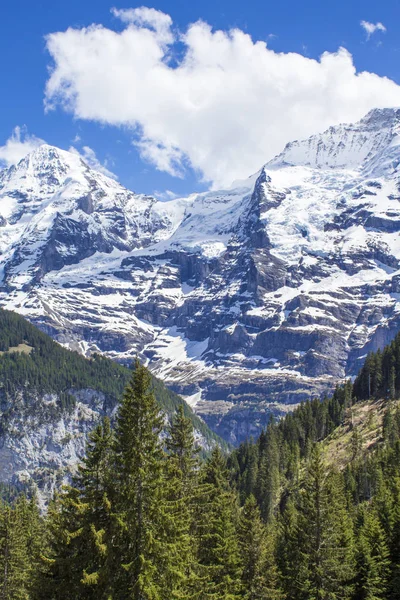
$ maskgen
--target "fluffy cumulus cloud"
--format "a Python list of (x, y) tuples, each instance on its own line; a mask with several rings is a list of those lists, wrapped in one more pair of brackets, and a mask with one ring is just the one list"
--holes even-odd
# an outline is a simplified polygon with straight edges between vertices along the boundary
[[(108, 167), (107, 162), (103, 163), (99, 160), (94, 150), (88, 146), (84, 146), (79, 150), (73, 146), (69, 147), (69, 151), (82, 157), (85, 163), (91, 168), (109, 177), (114, 179), (118, 179), (117, 175), (112, 172)], [(80, 141), (80, 137), (78, 135), (79, 139), (75, 138), (76, 143)]]
[(232, 180), (246, 177), (281, 150), (286, 142), (311, 135), (333, 124), (359, 119), (373, 107), (400, 105), (400, 87), (390, 80), (369, 72), (357, 72), (350, 55), (343, 47), (334, 53), (324, 53), (317, 61), (296, 53), (278, 53), (268, 48), (265, 42), (255, 41), (241, 30), (215, 31), (205, 22), (199, 21), (189, 25), (185, 32), (177, 31), (168, 15), (150, 8), (114, 10), (114, 16), (122, 22), (122, 26), (114, 30), (99, 25), (53, 33), (47, 37), (47, 47), (53, 62), (45, 94), (46, 109), (61, 106), (77, 118), (131, 128), (132, 137), (143, 158), (162, 170), (181, 177), (189, 164), (215, 187), (229, 184)]
[(377, 31), (386, 32), (386, 27), (380, 22), (374, 23), (376, 24), (363, 20), (359, 23), (366, 33), (367, 39), (368, 41), (372, 35)]
[(16, 126), (8, 139), (3, 146), (0, 146), (0, 166), (4, 167), (8, 167), (16, 164), (29, 153), (45, 142), (33, 135), (29, 135), (25, 127)]
[(156, 198), (163, 201), (166, 201), (175, 199), (179, 197), (179, 195), (172, 191), (167, 189), (168, 190), (162, 191), (155, 190), (153, 193)]

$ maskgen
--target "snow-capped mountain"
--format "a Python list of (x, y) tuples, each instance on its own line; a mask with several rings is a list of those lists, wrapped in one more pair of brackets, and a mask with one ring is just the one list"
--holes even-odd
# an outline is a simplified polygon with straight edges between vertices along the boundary
[(233, 441), (254, 433), (267, 421), (269, 411), (284, 411), (287, 405), (331, 388), (337, 380), (355, 373), (366, 353), (389, 342), (400, 326), (400, 109), (373, 110), (358, 123), (333, 127), (318, 136), (288, 144), (283, 152), (246, 181), (236, 182), (230, 189), (199, 194), (163, 203), (147, 196), (134, 194), (100, 173), (92, 171), (78, 156), (44, 145), (14, 167), (0, 173), (0, 198), (1, 304), (23, 314), (59, 341), (86, 354), (98, 350), (120, 361), (130, 361), (137, 353), (147, 361), (154, 373), (183, 395), (218, 432)]
[(114, 250), (127, 251), (144, 246), (170, 236), (174, 229), (176, 218), (176, 206), (170, 214), (167, 206), (147, 196), (133, 194), (111, 179), (91, 170), (78, 155), (60, 150), (43, 144), (17, 165), (0, 174), (0, 212), (2, 265), (5, 269), (4, 285), (18, 287), (40, 281), (47, 272), (60, 269), (66, 265), (76, 263), (98, 252), (109, 253)]

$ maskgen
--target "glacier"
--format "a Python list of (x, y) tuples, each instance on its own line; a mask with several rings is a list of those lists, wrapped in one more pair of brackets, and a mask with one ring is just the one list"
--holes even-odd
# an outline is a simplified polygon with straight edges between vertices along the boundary
[(86, 355), (97, 351), (126, 364), (138, 355), (168, 386), (181, 393), (214, 430), (234, 444), (261, 431), (272, 413), (281, 415), (301, 400), (329, 392), (337, 382), (354, 375), (368, 352), (387, 344), (400, 328), (400, 108), (375, 109), (357, 123), (339, 125), (306, 140), (292, 142), (247, 180), (235, 182), (229, 189), (205, 192), (165, 202), (127, 190), (117, 182), (89, 168), (79, 156), (44, 144), (15, 166), (0, 172), (0, 306), (19, 312), (59, 342)]

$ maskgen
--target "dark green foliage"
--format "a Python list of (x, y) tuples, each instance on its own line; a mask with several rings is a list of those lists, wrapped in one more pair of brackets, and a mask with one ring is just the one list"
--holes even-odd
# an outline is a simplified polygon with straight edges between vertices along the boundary
[(241, 578), (242, 582), (243, 597), (247, 600), (278, 600), (281, 596), (278, 586), (278, 573), (275, 558), (275, 538), (272, 528), (268, 529), (262, 521), (255, 497), (250, 495), (245, 503), (240, 516), (238, 531), (238, 537), (242, 568)]
[(278, 563), (282, 579), (282, 584), (287, 600), (303, 599), (301, 600), (348, 598), (352, 598), (355, 561), (354, 556), (354, 544), (352, 519), (347, 509), (343, 480), (340, 475), (326, 472), (318, 448), (315, 446), (308, 465), (304, 483), (288, 501), (279, 519)]
[(266, 431), (261, 434), (256, 443), (248, 442), (244, 443), (229, 456), (228, 465), (232, 482), (238, 490), (242, 503), (251, 493), (255, 496), (261, 509), (262, 517), (267, 520), (271, 518), (281, 492), (281, 481), (295, 483), (299, 475), (300, 460), (308, 457), (315, 443), (324, 439), (330, 434), (343, 422), (346, 409), (352, 406), (352, 386), (350, 381), (344, 385), (337, 387), (332, 397), (321, 401), (317, 399), (302, 404), (278, 423), (272, 420)]
[(265, 521), (270, 521), (277, 503), (280, 489), (280, 455), (278, 441), (278, 432), (272, 421), (268, 427), (265, 436), (265, 440), (263, 440), (257, 472), (255, 491), (261, 510), (261, 514)]
[[(358, 426), (351, 425), (347, 441), (350, 460), (343, 472), (336, 472), (324, 463), (319, 444), (341, 424), (356, 400), (351, 383), (338, 387), (331, 398), (304, 403), (279, 423), (272, 421), (256, 442), (245, 442), (227, 458), (216, 446), (206, 461), (200, 461), (194, 438), (192, 414), (181, 404), (168, 427), (153, 392), (168, 394), (159, 382), (153, 383), (150, 373), (137, 362), (118, 409), (114, 432), (107, 419), (96, 427), (87, 440), (86, 456), (72, 481), (53, 501), (43, 522), (39, 516), (35, 500), (29, 501), (4, 488), (0, 514), (0, 600), (265, 600), (400, 600), (400, 411), (395, 407), (399, 362), (393, 350), (370, 355), (357, 383), (359, 393), (378, 395), (388, 379), (390, 383), (381, 439), (368, 452), (361, 446)], [(20, 338), (3, 337), (3, 345), (20, 343)]]
[[(20, 411), (21, 407), (15, 406), (14, 399), (17, 392), (23, 396), (25, 414), (36, 413), (35, 394), (56, 393), (59, 399), (59, 407), (48, 405), (42, 419), (49, 422), (62, 411), (72, 410), (75, 404), (74, 390), (91, 389), (105, 393), (105, 409), (109, 411), (115, 407), (132, 375), (131, 370), (109, 359), (96, 354), (88, 360), (76, 352), (72, 352), (64, 348), (18, 314), (0, 308), (0, 352), (0, 396), (2, 407), (0, 422), (0, 436), (7, 430), (8, 422), (14, 411)], [(190, 408), (178, 395), (165, 387), (161, 381), (152, 376), (152, 387), (160, 407), (170, 415), (181, 405), (185, 415), (191, 419), (196, 429), (204, 435), (207, 440), (213, 440), (223, 443)], [(22, 343), (33, 349), (30, 353), (8, 352), (10, 348), (18, 347)]]
[(110, 446), (110, 435), (109, 426), (106, 421), (103, 426), (99, 424), (88, 439), (87, 455), (72, 486), (65, 487), (49, 508), (48, 517), (48, 547), (42, 559), (40, 582), (35, 598), (43, 600), (75, 598), (107, 598), (103, 591), (108, 588), (105, 568), (107, 560), (107, 548), (104, 542), (105, 532), (110, 533), (109, 503), (107, 497), (107, 479), (105, 462)]
[[(48, 336), (17, 314), (0, 309), (0, 349), (5, 352), (0, 356), (0, 387), (7, 393), (11, 394), (26, 387), (29, 391), (63, 393), (66, 405), (70, 401), (67, 394), (68, 390), (90, 388), (103, 392), (111, 402), (116, 402), (121, 395), (129, 377), (129, 370), (118, 364), (97, 354), (90, 360), (85, 359), (82, 355), (67, 350), (55, 342)], [(21, 342), (33, 349), (30, 353), (8, 352), (10, 347), (17, 347)]]
[(384, 531), (377, 515), (374, 510), (367, 510), (364, 508), (361, 512), (359, 518), (359, 523), (357, 535), (357, 571), (355, 600), (381, 600), (386, 599), (389, 585), (390, 565), (389, 550)]
[(109, 421), (105, 419), (104, 423), (98, 425), (88, 439), (85, 458), (71, 486), (66, 487), (50, 507), (48, 521), (49, 532), (48, 549), (42, 564), (42, 584), (37, 593), (38, 598), (60, 600), (73, 597), (90, 600), (108, 598), (109, 584), (109, 545), (112, 535), (111, 507), (109, 497), (112, 486), (111, 474), (109, 468), (112, 438)]
[(354, 383), (354, 396), (360, 399), (366, 399), (373, 397), (381, 396), (385, 398), (391, 398), (398, 397), (400, 392), (400, 334), (397, 334), (393, 341), (381, 351), (379, 350), (375, 353), (369, 353)]
[(40, 553), (44, 543), (43, 531), (35, 501), (29, 502), (21, 495), (13, 504), (1, 504), (0, 509), (0, 598), (6, 600), (29, 600), (34, 592), (36, 578), (40, 557)]
[(277, 545), (277, 561), (282, 588), (284, 592), (284, 598), (287, 600), (294, 600), (300, 597), (300, 590), (299, 590), (303, 568), (303, 556), (299, 541), (301, 532), (299, 520), (299, 513), (297, 509), (293, 498), (286, 499), (285, 505), (278, 516)]
[(199, 572), (197, 560), (197, 548), (195, 543), (196, 521), (195, 514), (197, 501), (201, 492), (199, 484), (199, 449), (195, 444), (192, 422), (184, 414), (183, 410), (180, 406), (172, 421), (166, 441), (166, 447), (168, 454), (165, 468), (167, 477), (165, 493), (165, 497), (172, 525), (168, 531), (169, 543), (174, 549), (174, 570), (176, 579), (173, 591), (173, 597), (182, 600), (190, 600), (198, 596), (199, 588)]
[(134, 600), (145, 598), (159, 599), (162, 595), (163, 586), (169, 586), (171, 573), (169, 541), (167, 531), (170, 525), (170, 516), (167, 511), (165, 495), (166, 481), (163, 469), (163, 450), (160, 436), (163, 425), (162, 417), (150, 387), (151, 381), (148, 371), (138, 363), (131, 381), (125, 391), (117, 416), (113, 454), (114, 492), (112, 499), (112, 508), (116, 525), (116, 533), (113, 549), (113, 565), (112, 584), (116, 598), (130, 598)]
[[(255, 443), (247, 442), (231, 453), (228, 460), (231, 484), (238, 491), (241, 504), (245, 504), (248, 497), (254, 495), (264, 520), (272, 526), (277, 522), (277, 561), (281, 584), (287, 600), (350, 598), (359, 599), (400, 599), (400, 411), (394, 402), (400, 391), (400, 334), (386, 349), (369, 356), (354, 385), (349, 382), (336, 389), (332, 397), (304, 403), (279, 423), (272, 422)], [(353, 427), (348, 442), (348, 453), (352, 459), (341, 475), (330, 472), (312, 449), (342, 424), (346, 415), (350, 419), (352, 405), (359, 400), (383, 396), (387, 399), (387, 408), (383, 422), (383, 434), (372, 451), (366, 452), (362, 446), (359, 427)]]
[(301, 563), (300, 567), (299, 588), (302, 597), (309, 599), (336, 598), (351, 598), (352, 588), (351, 584), (354, 576), (354, 550), (352, 521), (347, 510), (342, 477), (337, 474), (327, 474), (317, 445), (313, 450), (303, 488), (298, 496), (298, 541)]
[(197, 538), (200, 592), (198, 598), (202, 600), (238, 600), (241, 596), (241, 565), (236, 527), (237, 527), (237, 508), (234, 495), (230, 489), (228, 482), (225, 459), (217, 447), (204, 466), (201, 477), (202, 487), (202, 493), (198, 501), (197, 518)]

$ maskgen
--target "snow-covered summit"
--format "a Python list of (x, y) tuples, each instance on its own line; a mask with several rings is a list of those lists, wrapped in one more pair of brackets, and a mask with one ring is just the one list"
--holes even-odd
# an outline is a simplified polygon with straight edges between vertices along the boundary
[(365, 353), (387, 343), (400, 327), (400, 109), (373, 110), (357, 123), (336, 126), (306, 140), (289, 143), (282, 153), (247, 180), (235, 182), (229, 189), (207, 192), (165, 202), (131, 192), (117, 182), (89, 168), (79, 156), (47, 146), (42, 146), (14, 167), (0, 173), (0, 304), (21, 312), (65, 344), (84, 353), (101, 352), (127, 363), (137, 354), (196, 408), (220, 434), (241, 440), (265, 424), (270, 410), (282, 411), (282, 402), (294, 402), (329, 388), (339, 379), (355, 373)]
[(29, 154), (16, 165), (0, 172), (0, 193), (2, 199), (0, 209), (3, 217), (7, 218), (7, 214), (12, 215), (17, 206), (23, 204), (25, 209), (29, 212), (36, 212), (40, 210), (46, 200), (58, 198), (58, 208), (64, 203), (66, 208), (70, 208), (70, 200), (74, 200), (80, 195), (89, 194), (95, 187), (97, 194), (92, 194), (92, 202), (87, 207), (88, 211), (97, 208), (117, 205), (121, 206), (129, 200), (134, 200), (138, 205), (141, 201), (146, 206), (150, 203), (154, 204), (157, 200), (141, 195), (136, 195), (122, 187), (118, 182), (92, 169), (87, 165), (79, 154), (62, 150), (55, 147), (43, 144)]
[(181, 217), (179, 210), (168, 211), (165, 205), (152, 197), (131, 192), (112, 179), (90, 168), (78, 154), (61, 150), (48, 145), (43, 145), (29, 154), (16, 165), (0, 173), (0, 251), (3, 255), (4, 277), (8, 284), (27, 283), (41, 277), (48, 271), (66, 264), (75, 263), (97, 251), (109, 253), (115, 249), (126, 251), (146, 246), (171, 234)]
[(343, 124), (331, 127), (321, 134), (314, 135), (307, 139), (288, 143), (282, 153), (267, 164), (269, 168), (278, 168), (285, 165), (298, 166), (308, 166), (312, 168), (327, 169), (333, 168), (350, 169), (363, 169), (383, 152), (387, 151), (393, 143), (397, 144), (400, 131), (400, 108), (372, 109), (367, 115), (358, 122), (353, 124)]

